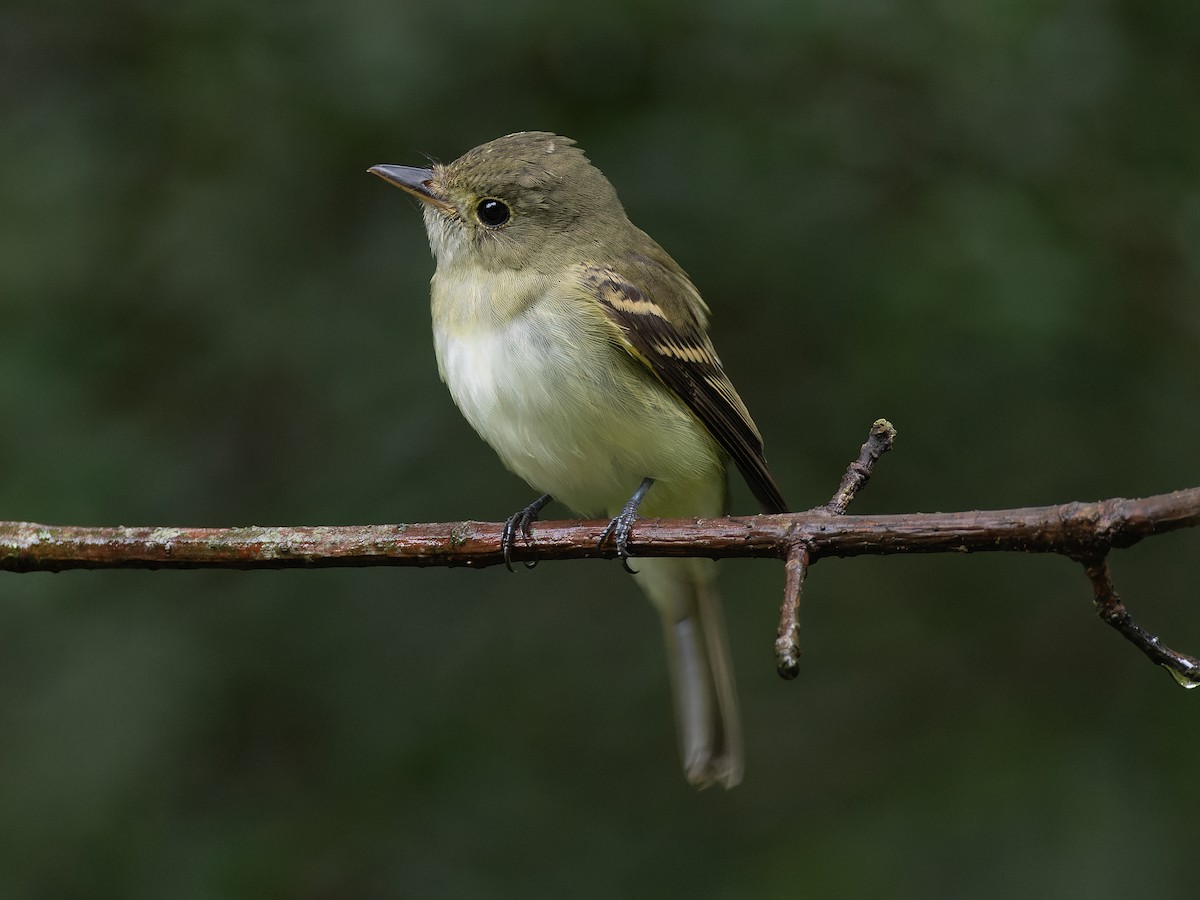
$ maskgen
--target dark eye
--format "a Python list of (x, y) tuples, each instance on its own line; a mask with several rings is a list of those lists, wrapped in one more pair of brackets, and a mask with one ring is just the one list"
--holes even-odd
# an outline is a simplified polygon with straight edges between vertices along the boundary
[(485, 226), (491, 228), (499, 227), (508, 221), (511, 216), (510, 208), (502, 201), (494, 198), (486, 198), (478, 202), (476, 209), (476, 214), (480, 222)]

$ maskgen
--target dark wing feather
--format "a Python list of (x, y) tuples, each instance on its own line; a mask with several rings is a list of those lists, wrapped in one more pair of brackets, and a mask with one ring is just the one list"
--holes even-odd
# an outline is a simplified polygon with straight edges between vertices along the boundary
[[(785, 513), (788, 508), (764, 460), (762, 438), (745, 406), (724, 371), (705, 331), (702, 300), (693, 307), (681, 302), (667, 308), (611, 267), (585, 266), (584, 283), (619, 332), (626, 349), (687, 405), (734, 461), (765, 512)], [(678, 282), (669, 287), (694, 293), (695, 289), (681, 272), (659, 269), (660, 277)], [(655, 261), (639, 256), (631, 266), (642, 273)]]

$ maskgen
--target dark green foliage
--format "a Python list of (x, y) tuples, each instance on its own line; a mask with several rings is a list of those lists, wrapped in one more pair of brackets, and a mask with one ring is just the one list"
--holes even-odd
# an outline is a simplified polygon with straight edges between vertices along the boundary
[[(549, 2), (123, 2), (8, 5), (0, 20), (0, 518), (76, 524), (301, 524), (502, 518), (531, 498), (460, 419), (435, 373), (427, 310), (431, 263), (415, 204), (364, 172), (371, 164), (447, 159), (509, 130), (542, 129), (572, 135), (615, 184), (631, 216), (688, 270), (713, 309), (715, 346), (762, 431), (779, 486), (796, 507), (825, 502), (875, 417), (888, 416), (901, 436), (854, 509), (885, 512), (1008, 506), (1159, 492), (1200, 483), (1200, 7), (1192, 0), (1141, 3), (633, 2), (608, 6)], [(745, 719), (747, 780), (731, 794), (689, 792), (679, 774), (655, 614), (614, 564), (545, 565), (534, 572), (94, 573), (0, 577), (0, 896), (137, 898), (614, 897), (960, 897), (1185, 895), (1193, 892), (1200, 696), (1183, 692), (1093, 617), (1084, 574), (1062, 560), (1015, 557), (823, 561), (808, 576), (800, 679), (780, 682), (770, 655), (783, 568), (742, 562), (721, 565)], [(1137, 616), (1179, 649), (1200, 652), (1200, 537), (1184, 531), (1117, 555), (1113, 574)], [(735, 484), (735, 508), (754, 511), (747, 489)]]

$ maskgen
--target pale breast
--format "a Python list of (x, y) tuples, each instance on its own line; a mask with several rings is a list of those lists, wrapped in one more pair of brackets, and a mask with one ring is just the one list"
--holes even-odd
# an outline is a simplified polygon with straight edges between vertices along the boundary
[(660, 483), (650, 492), (648, 511), (658, 506), (664, 514), (717, 514), (723, 489), (723, 460), (711, 436), (674, 396), (613, 342), (603, 320), (584, 308), (543, 300), (503, 324), (475, 330), (435, 326), (435, 343), (440, 372), (462, 414), (499, 455), (504, 464), (540, 492), (548, 493), (583, 515), (613, 514), (647, 475)]

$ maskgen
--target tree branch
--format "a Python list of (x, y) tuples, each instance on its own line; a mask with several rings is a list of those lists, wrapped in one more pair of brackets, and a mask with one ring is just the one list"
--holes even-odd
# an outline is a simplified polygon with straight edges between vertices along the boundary
[[(1200, 487), (1138, 499), (1120, 499), (993, 511), (833, 516), (823, 508), (795, 514), (700, 519), (639, 519), (629, 546), (636, 556), (785, 559), (792, 544), (805, 542), (817, 558), (914, 553), (1011, 551), (1060, 554), (1081, 562), (1108, 548), (1126, 548), (1149, 536), (1200, 524)], [(54, 526), (21, 522), (0, 522), (0, 571), (23, 572), (81, 569), (270, 569), (387, 566), (462, 566), (480, 568), (504, 563), (499, 543), (503, 524), (467, 521), (455, 523), (357, 526), (125, 527)], [(612, 546), (596, 547), (607, 521), (541, 521), (532, 527), (533, 543), (514, 546), (513, 561), (614, 558)]]
[[(820, 558), (909, 553), (1010, 551), (1059, 554), (1082, 564), (1092, 583), (1097, 610), (1106, 621), (1187, 687), (1200, 686), (1200, 661), (1170, 649), (1135, 624), (1113, 587), (1106, 562), (1109, 551), (1128, 547), (1149, 536), (1200, 525), (1200, 487), (1138, 499), (1122, 499), (1003, 510), (870, 516), (842, 514), (891, 444), (896, 431), (880, 419), (828, 505), (802, 513), (709, 519), (645, 519), (636, 521), (629, 546), (635, 556), (699, 556), (715, 558), (778, 558), (786, 561), (786, 586), (776, 644), (777, 668), (785, 678), (798, 672), (798, 610), (806, 573)], [(356, 526), (194, 528), (180, 527), (83, 527), (0, 521), (0, 571), (24, 572), (119, 568), (164, 569), (264, 569), (387, 566), (465, 566), (478, 568), (505, 563), (501, 547), (502, 523), (463, 523)], [(606, 521), (535, 523), (531, 542), (517, 542), (511, 558), (524, 561), (614, 557), (611, 545), (597, 546)]]

